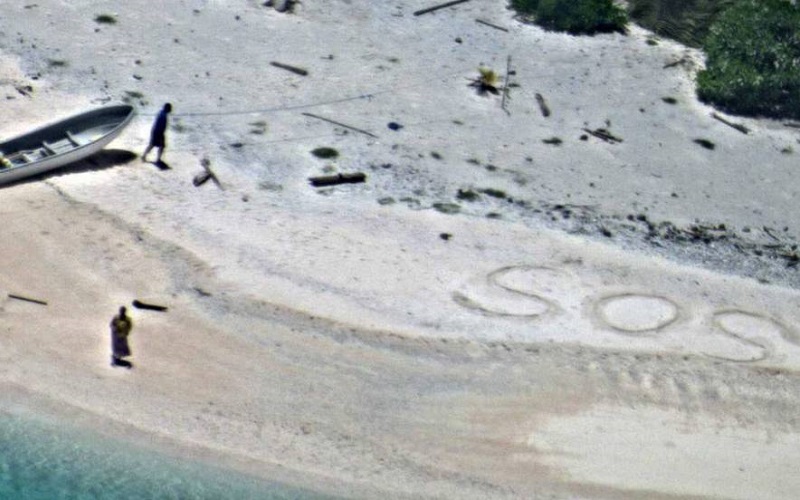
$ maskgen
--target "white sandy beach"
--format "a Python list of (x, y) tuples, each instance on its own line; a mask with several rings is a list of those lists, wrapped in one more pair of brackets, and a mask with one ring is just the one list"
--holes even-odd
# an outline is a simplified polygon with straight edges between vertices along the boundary
[[(747, 136), (711, 117), (712, 109), (694, 99), (693, 75), (703, 55), (664, 39), (650, 46), (648, 32), (632, 25), (630, 34), (575, 38), (520, 23), (502, 0), (478, 0), (418, 17), (412, 13), (437, 2), (334, 0), (301, 3), (293, 14), (281, 14), (257, 1), (185, 0), (116, 3), (43, 1), (5, 6), (0, 17), (0, 97), (4, 97), (0, 137), (10, 138), (40, 124), (96, 106), (129, 100), (141, 114), (102, 156), (36, 180), (0, 188), (3, 235), (0, 247), (0, 377), (7, 399), (90, 427), (271, 479), (351, 498), (798, 498), (800, 482), (792, 467), (800, 458), (800, 281), (790, 255), (800, 233), (796, 206), (799, 133), (777, 121), (726, 117), (751, 129)], [(133, 371), (110, 368), (108, 323), (119, 307), (136, 299), (169, 306), (168, 313), (132, 309)], [(154, 115), (165, 101), (173, 104), (166, 171), (125, 156), (143, 152)], [(499, 96), (480, 96), (468, 84), (483, 64), (505, 75), (510, 55), (513, 85), (504, 112)], [(308, 185), (312, 175), (366, 172), (367, 182), (319, 189)], [(191, 184), (206, 157), (221, 183)], [(340, 151), (336, 160), (316, 159), (309, 151), (324, 146)], [(623, 140), (612, 145), (586, 133), (600, 127)], [(273, 60), (307, 69), (305, 77), (270, 65)], [(553, 114), (543, 117), (535, 95), (543, 95)], [(47, 301), (47, 306), (12, 299), (9, 293)], [(370, 134), (338, 126), (303, 113), (338, 121)], [(115, 25), (95, 22), (100, 14), (114, 15)], [(706, 232), (691, 242), (692, 225)], [(694, 139), (714, 142), (714, 150), (703, 148)]]

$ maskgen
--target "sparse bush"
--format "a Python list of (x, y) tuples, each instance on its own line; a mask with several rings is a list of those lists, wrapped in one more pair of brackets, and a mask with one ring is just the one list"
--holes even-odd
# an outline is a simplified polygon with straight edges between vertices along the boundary
[(699, 98), (728, 112), (742, 115), (800, 119), (800, 22), (800, 6), (785, 0), (742, 0), (720, 15), (712, 27), (703, 47), (707, 55), (706, 68), (698, 74), (697, 81)]
[(495, 95), (499, 94), (500, 75), (495, 71), (489, 68), (482, 66), (478, 68), (479, 76), (471, 81), (470, 86), (475, 87), (482, 96), (490, 93)]
[(511, 0), (511, 6), (521, 14), (533, 16), (536, 23), (544, 28), (549, 30), (566, 32), (574, 35), (618, 32), (626, 33), (627, 13), (623, 8), (615, 4), (613, 0)]
[(333, 159), (338, 157), (339, 153), (336, 149), (328, 147), (320, 147), (310, 151), (314, 156), (321, 159)]
[(100, 14), (95, 17), (94, 21), (98, 23), (99, 24), (115, 24), (117, 23), (117, 19), (113, 15), (105, 14)]

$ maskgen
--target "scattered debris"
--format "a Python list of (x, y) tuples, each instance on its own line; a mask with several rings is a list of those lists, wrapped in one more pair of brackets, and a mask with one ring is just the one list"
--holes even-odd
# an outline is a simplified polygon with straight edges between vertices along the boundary
[(693, 143), (694, 142), (705, 148), (710, 150), (714, 150), (716, 146), (715, 145), (712, 141), (706, 139), (698, 138), (699, 139), (694, 139)]
[(751, 131), (743, 125), (731, 122), (722, 117), (716, 113), (712, 112), (711, 116), (715, 119), (728, 126), (746, 135)]
[(263, 6), (268, 7), (273, 7), (277, 12), (284, 13), (286, 12), (291, 13), (293, 12), (295, 7), (298, 2), (297, 0), (266, 0), (263, 4)]
[(461, 210), (461, 206), (457, 204), (453, 203), (435, 203), (431, 206), (439, 212), (445, 214), (458, 214)]
[(30, 85), (16, 85), (15, 88), (18, 93), (25, 97), (31, 97), (31, 96), (33, 92), (33, 87)]
[(459, 189), (456, 196), (457, 200), (462, 200), (472, 202), (476, 201), (480, 199), (480, 195), (474, 191), (470, 189)]
[(312, 177), (308, 179), (313, 187), (321, 187), (345, 184), (362, 183), (366, 181), (366, 174), (360, 172), (356, 173), (342, 173), (334, 175)]
[(311, 113), (303, 112), (302, 115), (314, 118), (355, 131), (368, 136), (375, 138), (379, 138), (378, 136), (367, 131), (336, 121), (317, 115)]
[(510, 115), (510, 113), (506, 107), (506, 101), (510, 100), (509, 89), (509, 80), (511, 73), (511, 55), (508, 55), (507, 60), (507, 68), (504, 80), (502, 91), (501, 109)]
[(305, 69), (298, 67), (282, 63), (275, 61), (271, 61), (270, 64), (275, 67), (286, 70), (298, 75), (303, 76), (308, 76), (309, 72)]
[(593, 136), (602, 140), (609, 143), (620, 143), (624, 141), (621, 138), (617, 137), (612, 134), (606, 129), (600, 128), (592, 130), (585, 128), (581, 129)]
[(137, 300), (133, 300), (132, 304), (135, 308), (140, 309), (156, 311), (160, 312), (164, 312), (168, 311), (168, 307), (164, 306), (147, 303), (141, 301)]
[(691, 68), (695, 65), (690, 56), (685, 55), (679, 59), (666, 63), (663, 67), (663, 69), (674, 68), (672, 67), (683, 66), (687, 68)]
[(224, 190), (223, 186), (221, 184), (216, 175), (210, 167), (211, 163), (208, 158), (203, 158), (201, 161), (201, 165), (204, 169), (204, 171), (194, 177), (193, 181), (193, 185), (196, 187), (202, 186), (206, 181), (211, 180), (216, 184), (219, 189)]
[(448, 2), (423, 9), (413, 12), (414, 16), (419, 16), (445, 8), (446, 8), (470, 1), (471, 0), (453, 0)]
[(541, 93), (536, 93), (535, 97), (537, 101), (539, 107), (542, 114), (545, 118), (549, 117), (551, 115), (551, 111), (544, 98)]
[(478, 18), (480, 19), (476, 19), (476, 22), (483, 25), (502, 31), (506, 32), (510, 32), (507, 28), (496, 25), (485, 20)]

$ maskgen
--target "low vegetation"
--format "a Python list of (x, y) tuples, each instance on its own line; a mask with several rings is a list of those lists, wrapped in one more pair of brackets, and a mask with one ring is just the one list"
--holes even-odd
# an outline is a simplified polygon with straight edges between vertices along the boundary
[(475, 87), (480, 95), (486, 95), (488, 94), (499, 95), (500, 91), (500, 75), (492, 69), (483, 66), (478, 68), (479, 76), (471, 81), (470, 86)]
[(318, 158), (323, 159), (334, 159), (338, 157), (340, 153), (336, 149), (328, 147), (319, 147), (311, 151), (312, 155)]
[(107, 14), (100, 14), (95, 17), (93, 20), (99, 24), (116, 24), (117, 20), (115, 16)]
[(719, 16), (712, 26), (703, 46), (707, 56), (706, 69), (697, 74), (698, 98), (730, 113), (751, 116), (800, 119), (800, 22), (800, 6), (788, 0), (741, 0)]
[(628, 0), (628, 12), (631, 20), (659, 35), (675, 40), (692, 47), (701, 47), (709, 31), (710, 27), (718, 16), (738, 0)]
[(612, 0), (511, 0), (511, 5), (520, 15), (533, 18), (534, 22), (546, 29), (554, 31), (566, 32), (575, 35), (593, 35), (599, 33), (626, 32), (627, 18), (627, 12)]

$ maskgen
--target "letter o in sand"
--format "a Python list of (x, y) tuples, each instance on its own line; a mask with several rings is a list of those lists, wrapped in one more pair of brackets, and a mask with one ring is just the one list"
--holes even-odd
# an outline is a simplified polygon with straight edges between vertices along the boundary
[(597, 305), (597, 313), (601, 320), (610, 327), (624, 333), (641, 333), (657, 331), (669, 325), (678, 319), (679, 311), (678, 306), (666, 298), (651, 295), (629, 294), (623, 294), (607, 297), (600, 300)]

